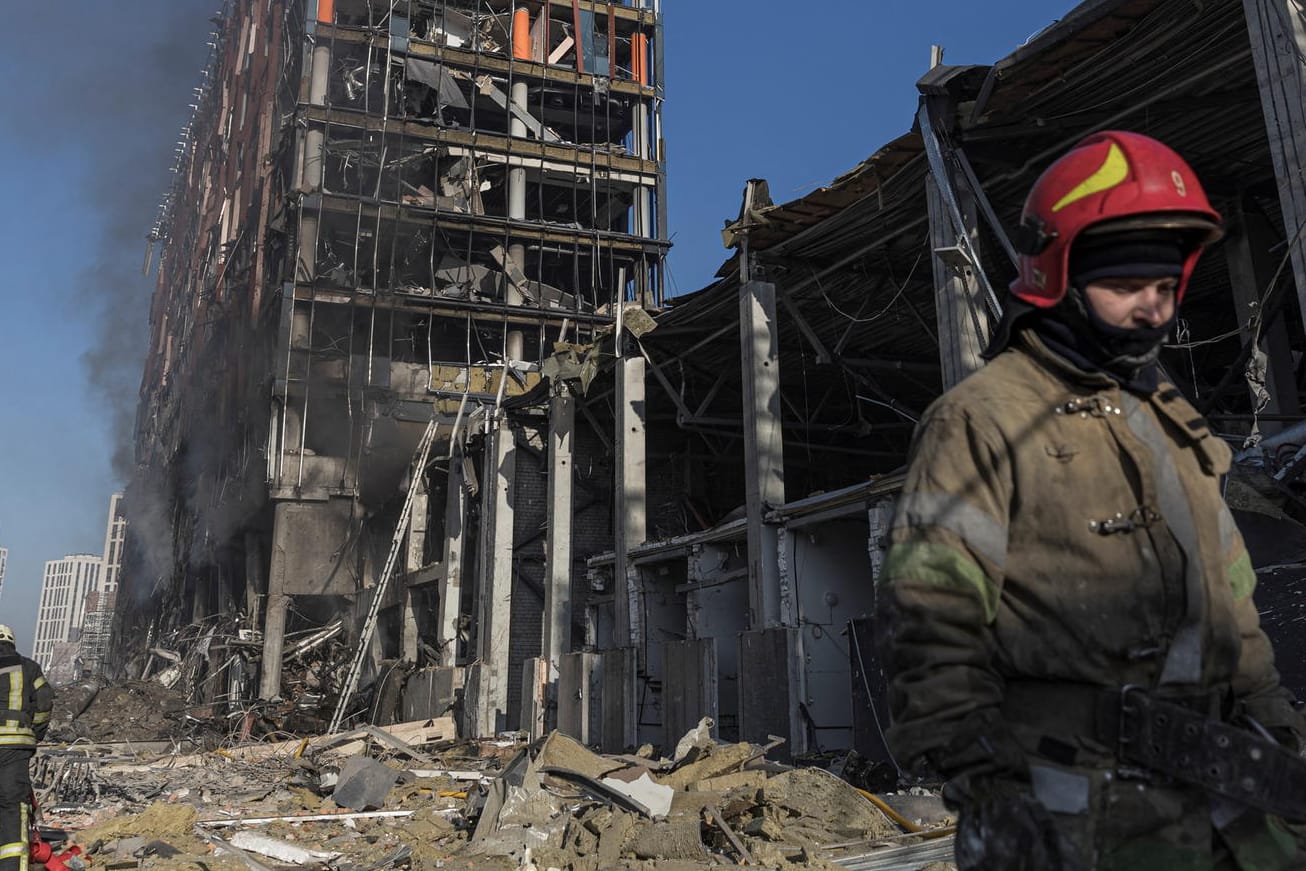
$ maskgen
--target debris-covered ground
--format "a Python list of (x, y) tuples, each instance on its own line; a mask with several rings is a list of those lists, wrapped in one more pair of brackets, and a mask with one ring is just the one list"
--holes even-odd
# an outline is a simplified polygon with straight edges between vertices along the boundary
[(69, 743), (82, 739), (94, 742), (149, 742), (179, 740), (193, 735), (206, 725), (189, 715), (185, 696), (154, 681), (130, 681), (107, 686), (98, 681), (89, 680), (58, 689), (47, 741)]
[[(946, 869), (951, 856), (950, 822), (935, 795), (865, 793), (821, 767), (789, 767), (767, 758), (776, 747), (714, 743), (703, 728), (690, 733), (667, 760), (646, 747), (634, 756), (600, 756), (558, 732), (532, 745), (511, 737), (496, 741), (458, 742), (451, 719), (355, 729), (338, 735), (256, 742), (189, 751), (176, 742), (172, 750), (141, 753), (131, 743), (101, 740), (99, 726), (77, 727), (85, 715), (66, 721), (77, 743), (44, 746), (33, 768), (46, 824), (66, 828), (94, 867), (208, 871), (265, 871), (295, 867), (358, 871), (449, 869), (522, 871), (636, 869), (683, 871), (734, 865), (795, 871), (830, 869)], [(138, 687), (116, 687), (103, 700), (116, 713)], [(166, 718), (157, 737), (175, 738), (186, 721)], [(157, 711), (168, 711), (166, 700), (155, 699)]]

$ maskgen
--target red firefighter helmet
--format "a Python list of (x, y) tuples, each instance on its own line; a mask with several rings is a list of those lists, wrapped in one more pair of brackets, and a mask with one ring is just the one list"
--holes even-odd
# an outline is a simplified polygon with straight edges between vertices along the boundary
[(1210, 204), (1192, 168), (1171, 148), (1145, 135), (1122, 131), (1104, 131), (1086, 137), (1044, 171), (1029, 192), (1013, 242), (1020, 253), (1019, 274), (1009, 287), (1013, 295), (1039, 308), (1049, 308), (1063, 299), (1069, 282), (1068, 267), (1071, 248), (1079, 234), (1136, 230), (1180, 230), (1191, 241), (1177, 289), (1180, 302), (1203, 247), (1221, 237), (1222, 217)]

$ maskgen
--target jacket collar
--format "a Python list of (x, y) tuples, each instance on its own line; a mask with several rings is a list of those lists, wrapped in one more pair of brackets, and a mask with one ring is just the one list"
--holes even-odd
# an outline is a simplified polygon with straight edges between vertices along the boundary
[(1100, 370), (1087, 370), (1075, 364), (1068, 359), (1050, 349), (1036, 333), (1033, 329), (1026, 326), (1019, 330), (1013, 345), (1028, 355), (1041, 367), (1060, 380), (1092, 390), (1119, 387), (1119, 383), (1108, 374)]

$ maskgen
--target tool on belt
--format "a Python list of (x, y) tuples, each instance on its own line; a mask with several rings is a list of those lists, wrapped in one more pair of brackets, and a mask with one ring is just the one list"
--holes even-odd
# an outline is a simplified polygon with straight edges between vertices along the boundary
[(83, 849), (79, 846), (73, 846), (59, 853), (56, 849), (67, 841), (67, 833), (60, 829), (49, 828), (39, 825), (39, 809), (33, 793), (30, 798), (32, 810), (29, 849), (29, 861), (35, 865), (42, 865), (49, 871), (85, 871), (86, 863), (80, 857)]
[(1215, 691), (1188, 697), (1160, 698), (1137, 686), (1127, 686), (1119, 689), (1046, 681), (1010, 681), (1002, 708), (1004, 717), (1042, 731), (1057, 744), (1080, 735), (1114, 750), (1122, 763), (1144, 769), (1295, 821), (1306, 821), (1306, 761), (1272, 740), (1221, 719), (1220, 712), (1223, 693)]

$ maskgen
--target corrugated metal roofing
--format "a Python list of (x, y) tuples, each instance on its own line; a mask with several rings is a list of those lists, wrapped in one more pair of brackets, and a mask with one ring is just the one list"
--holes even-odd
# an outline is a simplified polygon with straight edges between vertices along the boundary
[[(1095, 0), (1082, 5), (992, 67), (941, 69), (922, 86), (934, 93), (946, 88), (957, 106), (950, 136), (962, 146), (1004, 227), (1017, 224), (1025, 192), (1048, 163), (1086, 133), (1115, 126), (1147, 133), (1168, 142), (1190, 160), (1218, 205), (1239, 196), (1278, 227), (1282, 225), (1241, 3), (1185, 0)], [(904, 424), (939, 392), (934, 306), (925, 193), (927, 167), (920, 136), (914, 131), (889, 142), (852, 170), (806, 196), (756, 211), (749, 244), (788, 301), (780, 307), (781, 374), (790, 414), (819, 425), (848, 421), (848, 431), (811, 432), (809, 441), (863, 446), (889, 454), (905, 450)], [(738, 260), (730, 260), (715, 285), (674, 302), (645, 341), (655, 360), (676, 360), (686, 398), (703, 397), (724, 372), (728, 380), (717, 396), (739, 391), (737, 333), (723, 328), (738, 321)], [(1218, 246), (1205, 256), (1182, 311), (1193, 339), (1219, 336), (1236, 328), (1224, 256)], [(1235, 337), (1170, 353), (1169, 370), (1189, 392), (1218, 379), (1239, 347)], [(1010, 281), (1012, 268), (988, 228), (984, 228), (983, 262), (995, 288)], [(816, 344), (804, 334), (814, 337), (838, 362), (818, 366)]]

